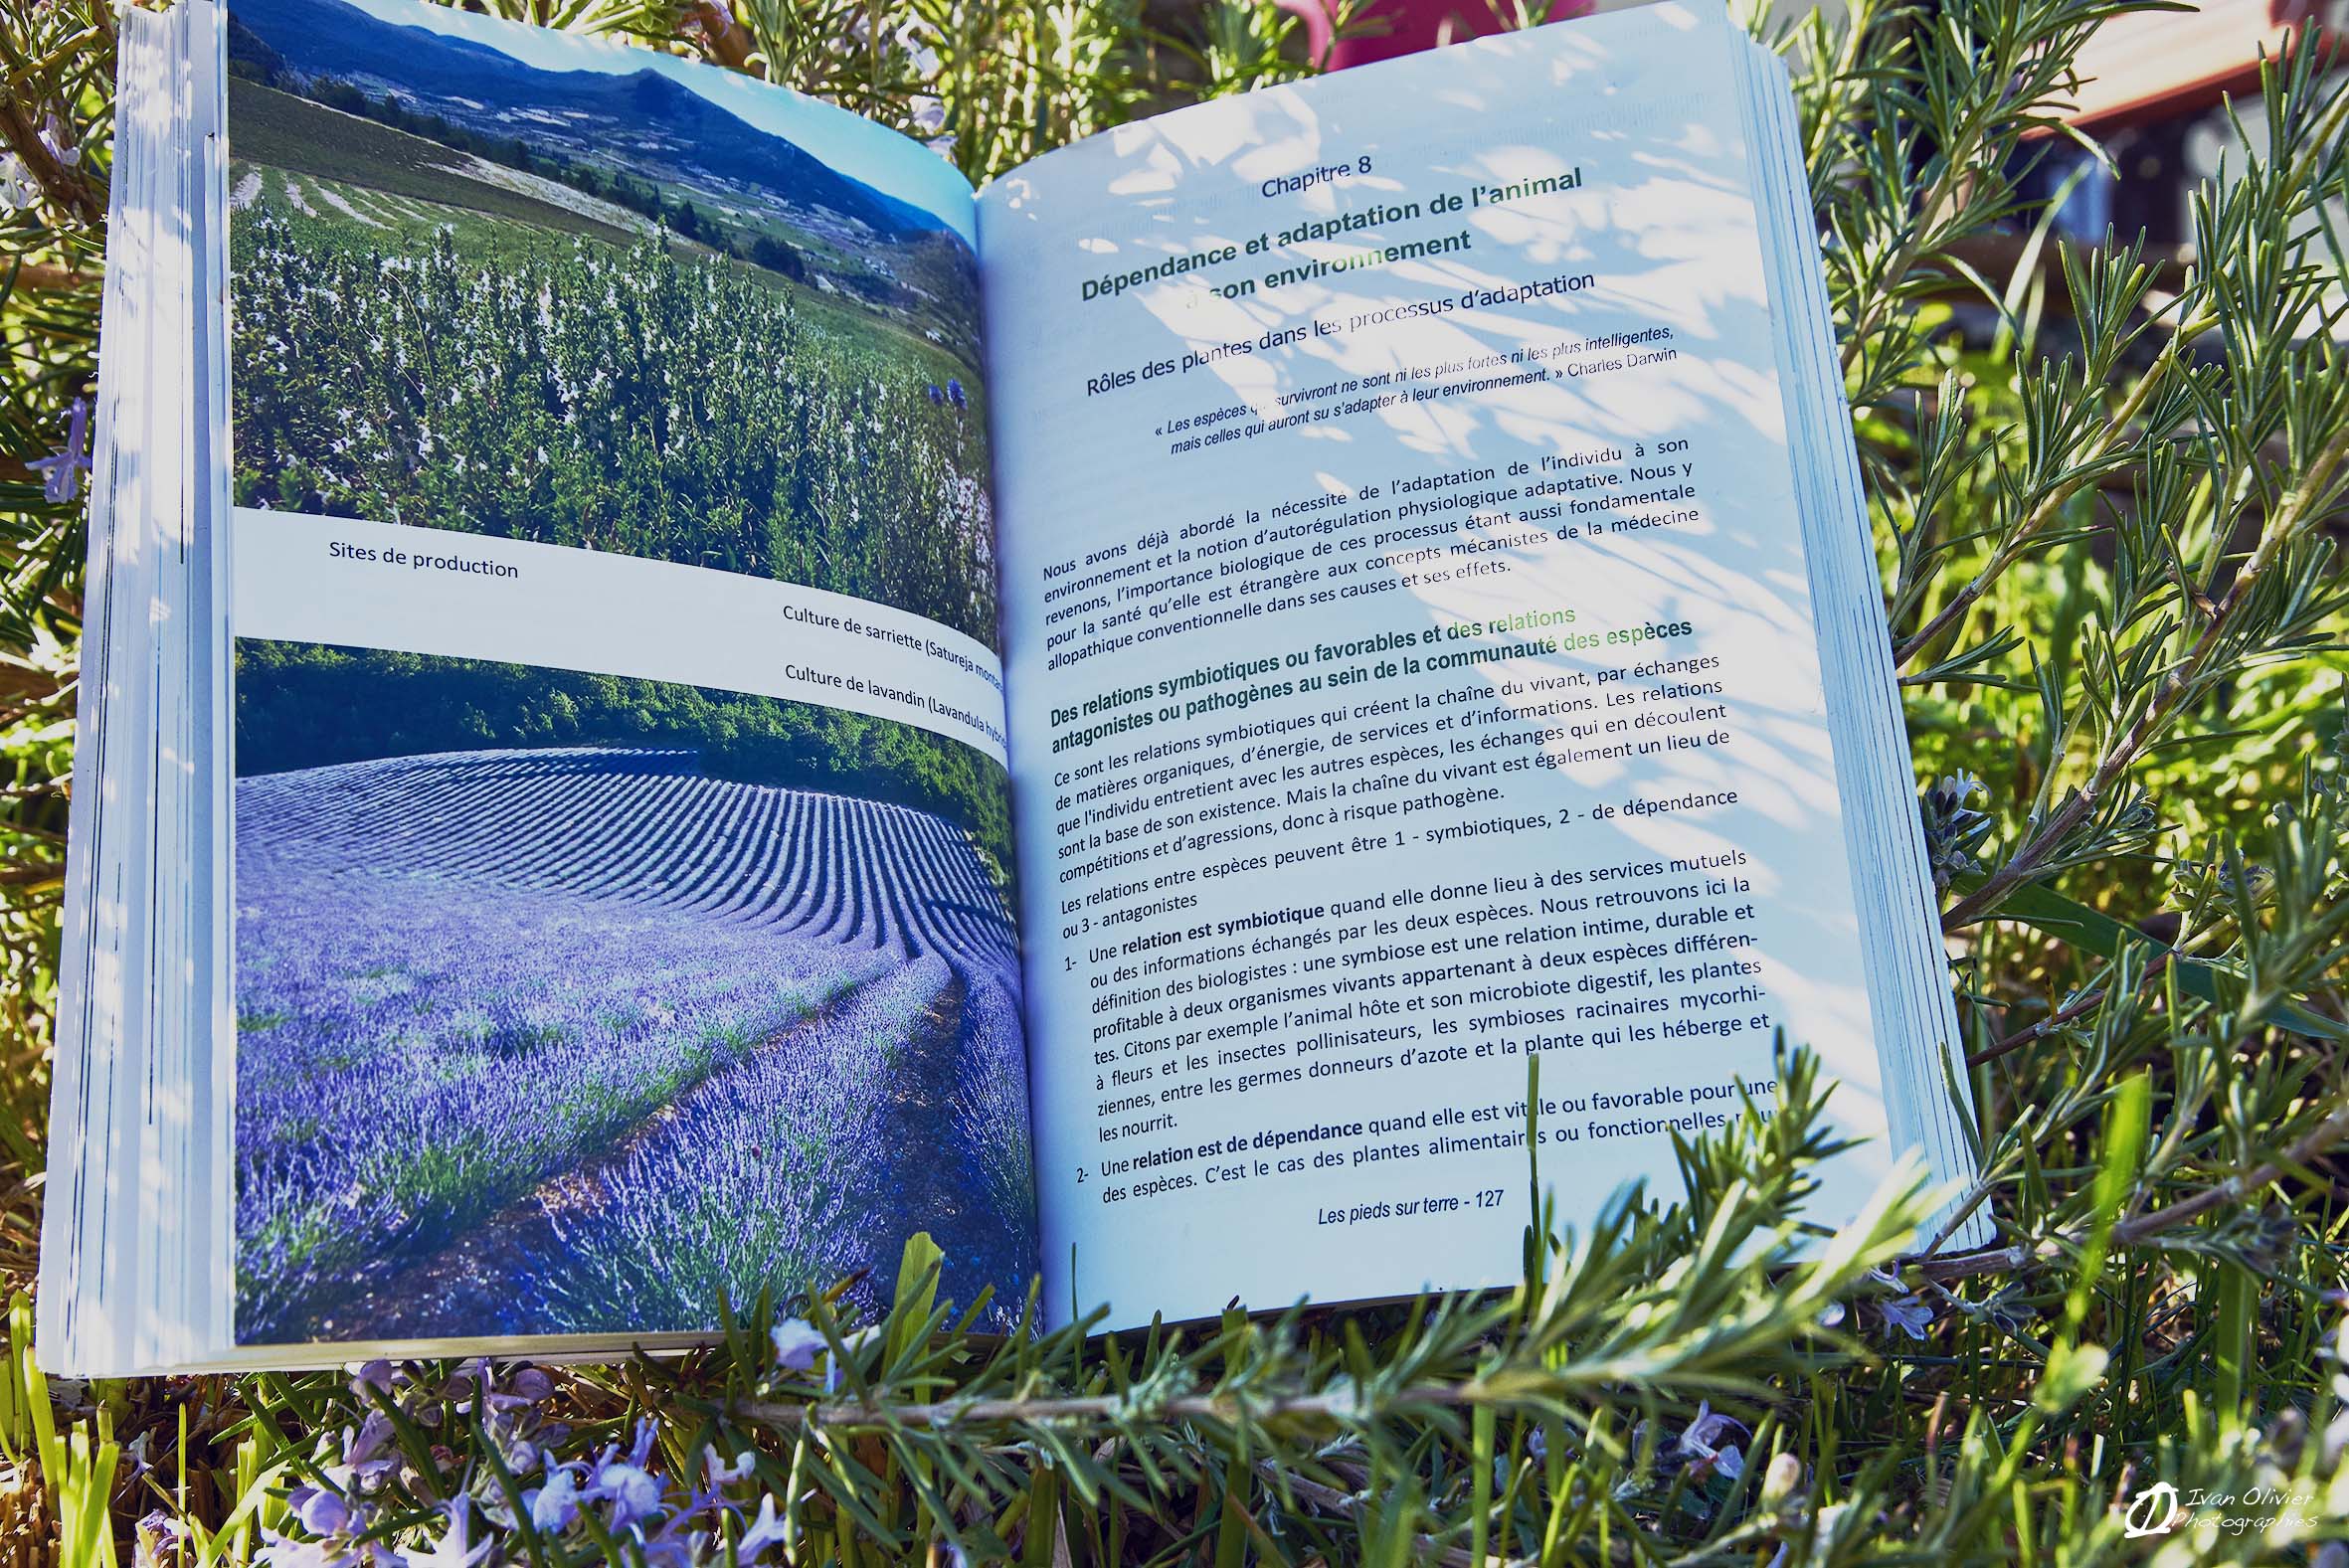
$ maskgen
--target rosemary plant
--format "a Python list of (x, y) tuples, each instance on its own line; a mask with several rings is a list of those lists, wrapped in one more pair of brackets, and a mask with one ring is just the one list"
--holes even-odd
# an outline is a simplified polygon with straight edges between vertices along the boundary
[[(1839, 15), (1753, 24), (1794, 73), (1966, 1041), (1981, 1177), (1957, 1198), (1996, 1238), (1964, 1252), (1915, 1229), (1946, 1198), (1903, 1178), (1835, 1236), (1808, 1231), (1797, 1212), (1824, 1144), (1817, 1066), (1791, 1046), (1775, 1103), (1682, 1147), (1683, 1190), (1618, 1193), (1595, 1225), (1563, 1230), (1528, 1169), (1524, 1282), (1512, 1293), (1130, 1334), (969, 1332), (980, 1304), (939, 1301), (935, 1253), (917, 1237), (887, 1316), (858, 1322), (831, 1298), (734, 1304), (724, 1342), (678, 1360), (559, 1369), (468, 1364), (78, 1387), (43, 1379), (14, 1312), (0, 1400), (0, 1562), (154, 1563), (1331, 1562), (1755, 1563), (2282, 1560), (2349, 1565), (2349, 1078), (2348, 583), (2337, 548), (2349, 517), (2349, 275), (2338, 226), (2349, 191), (2349, 81), (2307, 47), (2272, 62), (2226, 168), (2192, 198), (2190, 243), (2166, 253), (2129, 234), (2077, 245), (2023, 194), (2033, 162), (2078, 141), (2063, 119), (2082, 42), (2141, 0), (1857, 0)], [(114, 21), (94, 0), (0, 0), (0, 1274), (30, 1288), (76, 664), (86, 401), (93, 388)], [(475, 7), (701, 55), (889, 119), (983, 180), (1041, 150), (1175, 103), (1307, 74), (1302, 25), (1267, 0), (475, 0)]]

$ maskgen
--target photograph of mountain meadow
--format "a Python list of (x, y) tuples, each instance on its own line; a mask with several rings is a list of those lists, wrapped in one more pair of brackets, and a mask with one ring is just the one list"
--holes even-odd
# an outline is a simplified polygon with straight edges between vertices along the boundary
[(718, 1304), (889, 1277), (910, 1235), (926, 1230), (947, 1249), (944, 1288), (966, 1303), (990, 1285), (1016, 1309), (1036, 1254), (1016, 949), (1009, 909), (1007, 778), (994, 761), (924, 730), (838, 710), (665, 683), (488, 662), (246, 639), (238, 642), (236, 827), (237, 1324), (240, 1343), (713, 1329)]
[[(887, 135), (842, 138), (837, 110), (780, 93), (722, 93), (743, 80), (589, 39), (519, 28), (419, 26), (417, 11), (348, 0), (237, 0), (228, 23), (234, 498), (242, 506), (443, 528), (694, 565), (840, 593), (909, 610), (999, 648), (975, 255), (963, 178), (920, 144)], [(871, 184), (936, 196), (933, 208)]]

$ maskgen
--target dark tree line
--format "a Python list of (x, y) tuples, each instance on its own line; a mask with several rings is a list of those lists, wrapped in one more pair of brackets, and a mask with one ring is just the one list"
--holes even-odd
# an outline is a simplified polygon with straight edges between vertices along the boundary
[(664, 682), (505, 663), (337, 646), (240, 639), (237, 656), (237, 768), (242, 776), (451, 751), (595, 746), (692, 749), (707, 775), (754, 784), (816, 789), (926, 810), (968, 831), (998, 882), (1007, 889), (1012, 862), (1007, 774), (994, 759), (944, 736), (894, 721), (783, 699)]

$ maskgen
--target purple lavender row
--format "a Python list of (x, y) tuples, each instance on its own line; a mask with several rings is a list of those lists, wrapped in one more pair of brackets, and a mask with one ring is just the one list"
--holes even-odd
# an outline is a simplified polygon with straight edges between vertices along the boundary
[(952, 1104), (961, 1145), (973, 1162), (975, 1183), (1008, 1225), (1024, 1233), (1032, 1231), (1035, 1217), (1033, 1154), (1026, 1085), (1026, 1054), (1016, 991), (993, 981), (974, 982), (966, 999), (961, 1068)]
[(746, 1306), (765, 1288), (782, 1301), (800, 1289), (825, 1287), (860, 1270), (882, 1270), (895, 1259), (872, 1223), (876, 1197), (889, 1191), (904, 1160), (936, 1158), (936, 1146), (904, 1147), (887, 1112), (915, 1072), (902, 1047), (949, 988), (953, 973), (942, 959), (926, 956), (869, 984), (785, 1048), (758, 1054), (679, 1101), (676, 1110), (597, 1175), (597, 1202), (549, 1207), (560, 1242), (535, 1276), (516, 1283), (549, 1332), (697, 1330), (711, 1327), (719, 1298)]
[[(783, 1036), (799, 1042), (762, 1065), (757, 1095), (819, 1108), (812, 1125), (836, 1142), (849, 1127), (837, 1075), (809, 1079), (807, 1034), (841, 1047), (822, 1010), (884, 975), (929, 997), (957, 976), (973, 1001), (957, 1026), (956, 1143), (979, 1135), (1025, 1163), (1010, 926), (966, 837), (939, 820), (906, 808), (700, 778), (689, 753), (477, 753), (354, 765), (247, 780), (239, 784), (241, 1337), (253, 1340), (355, 1329), (333, 1322), (335, 1303), (461, 1239), (470, 1226), (621, 1141), (654, 1113)], [(811, 1166), (805, 1151), (741, 1169), (775, 1200), (736, 1219), (806, 1231), (823, 1185), (799, 1178), (819, 1168), (844, 1192), (859, 1165), (835, 1149)], [(637, 1177), (626, 1213), (648, 1213), (648, 1177)], [(994, 1178), (984, 1182), (991, 1205), (1025, 1197)], [(791, 1095), (774, 1080), (789, 1070), (813, 1086)]]
[(265, 1339), (291, 1327), (323, 1299), (408, 1257), (446, 1246), (470, 1225), (613, 1140), (677, 1094), (893, 966), (889, 956), (713, 925), (668, 911), (510, 891), (452, 887), (428, 879), (240, 866), (239, 1217), (242, 1333)]

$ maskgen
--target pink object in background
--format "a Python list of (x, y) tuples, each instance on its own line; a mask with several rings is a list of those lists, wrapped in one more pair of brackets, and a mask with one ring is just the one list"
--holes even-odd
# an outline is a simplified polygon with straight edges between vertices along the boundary
[[(1278, 0), (1283, 7), (1300, 17), (1307, 27), (1309, 58), (1319, 59), (1327, 49), (1330, 69), (1342, 69), (1417, 52), (1445, 42), (1459, 42), (1503, 31), (1512, 25), (1516, 7), (1508, 0), (1371, 0), (1361, 14), (1370, 27), (1363, 33), (1331, 44), (1332, 24), (1330, 0)], [(1552, 0), (1546, 21), (1563, 21), (1587, 15), (1596, 10), (1597, 0)]]

